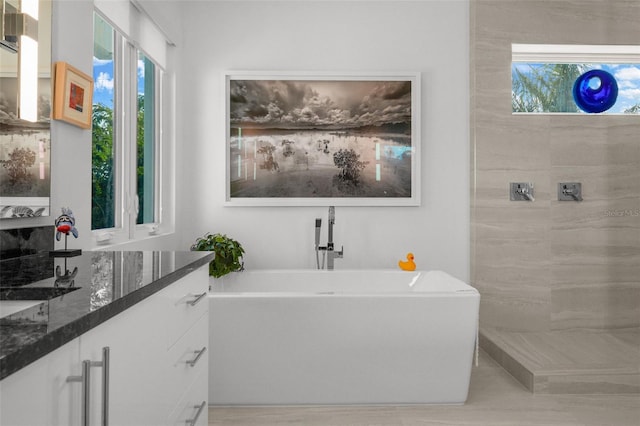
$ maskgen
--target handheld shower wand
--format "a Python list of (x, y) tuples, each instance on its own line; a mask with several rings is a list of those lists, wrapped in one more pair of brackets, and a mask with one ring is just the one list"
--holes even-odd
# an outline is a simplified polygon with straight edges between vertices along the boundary
[(320, 240), (320, 236), (322, 219), (320, 218), (316, 218), (315, 221), (315, 244), (316, 250), (319, 246)]

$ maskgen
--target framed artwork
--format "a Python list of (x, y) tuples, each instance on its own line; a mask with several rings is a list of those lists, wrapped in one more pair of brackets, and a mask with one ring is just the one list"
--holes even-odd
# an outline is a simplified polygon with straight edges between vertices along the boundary
[(54, 78), (55, 80), (54, 99), (53, 118), (65, 121), (80, 127), (87, 129), (91, 127), (92, 109), (93, 79), (88, 75), (84, 73), (64, 62), (55, 62)]
[(319, 74), (238, 72), (225, 74), (226, 120), (226, 206), (420, 206), (420, 73)]

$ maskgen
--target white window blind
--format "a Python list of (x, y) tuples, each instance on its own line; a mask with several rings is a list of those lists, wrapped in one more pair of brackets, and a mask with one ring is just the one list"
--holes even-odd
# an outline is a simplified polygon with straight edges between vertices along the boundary
[(168, 41), (161, 30), (146, 13), (141, 7), (134, 5), (130, 0), (94, 0), (94, 6), (111, 24), (139, 49), (143, 51), (159, 66), (163, 69), (166, 69), (167, 59), (167, 45)]
[(640, 45), (559, 45), (541, 44), (512, 44), (512, 62), (565, 63), (640, 63)]

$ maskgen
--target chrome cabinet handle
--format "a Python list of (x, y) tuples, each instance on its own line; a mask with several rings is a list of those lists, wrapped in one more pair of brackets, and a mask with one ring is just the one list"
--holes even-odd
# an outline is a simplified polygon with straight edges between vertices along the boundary
[(101, 422), (101, 426), (108, 426), (109, 422), (109, 379), (110, 349), (109, 347), (102, 347), (102, 361), (94, 361), (89, 363), (93, 367), (102, 367), (102, 399)]
[(102, 392), (102, 426), (109, 426), (109, 391), (110, 369), (110, 347), (103, 347), (102, 354), (102, 380), (103, 387)]
[(190, 302), (188, 302), (190, 306), (194, 306), (202, 300), (207, 294), (206, 290), (205, 292), (195, 297), (197, 298)]
[(186, 420), (186, 425), (191, 426), (195, 426), (196, 423), (198, 419), (206, 405), (206, 401), (204, 401), (199, 405), (197, 405), (193, 407), (199, 410), (196, 413), (194, 418)]
[(199, 360), (206, 351), (206, 347), (203, 347), (200, 351), (196, 351), (193, 353), (197, 354), (195, 358), (186, 362), (189, 366), (194, 367)]
[(90, 426), (90, 376), (91, 360), (84, 360), (82, 363), (82, 371), (80, 376), (68, 376), (65, 382), (81, 382), (82, 386), (81, 397), (82, 397), (81, 416), (81, 426)]
[(109, 400), (109, 366), (110, 362), (109, 358), (110, 348), (105, 346), (102, 350), (102, 361), (98, 361), (82, 360), (82, 372), (80, 376), (68, 376), (66, 382), (82, 382), (82, 388), (81, 426), (90, 426), (90, 375), (91, 367), (103, 367), (102, 378), (102, 401), (101, 426), (108, 426)]

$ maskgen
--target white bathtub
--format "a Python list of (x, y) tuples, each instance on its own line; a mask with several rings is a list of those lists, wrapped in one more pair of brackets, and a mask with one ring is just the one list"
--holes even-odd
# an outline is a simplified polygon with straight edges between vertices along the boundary
[(378, 270), (356, 271), (265, 270), (235, 273), (214, 284), (210, 296), (210, 356), (209, 403), (213, 405), (324, 404), (463, 404), (467, 398), (476, 337), (480, 295), (474, 288), (441, 271), (419, 271), (413, 272)]

